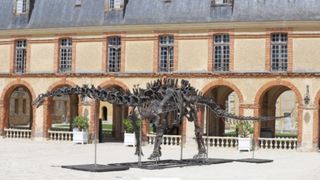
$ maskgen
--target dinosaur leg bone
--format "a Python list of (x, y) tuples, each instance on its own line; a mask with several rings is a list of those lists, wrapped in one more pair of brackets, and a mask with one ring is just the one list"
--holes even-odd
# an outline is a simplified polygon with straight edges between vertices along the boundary
[(195, 131), (196, 140), (198, 148), (198, 154), (197, 154), (192, 158), (197, 159), (207, 158), (206, 157), (206, 149), (205, 147), (203, 137), (202, 139), (203, 134), (202, 130), (199, 124), (199, 122), (197, 116), (197, 111), (195, 106), (191, 106), (190, 113), (189, 113), (191, 120), (193, 120), (194, 121)]
[(139, 154), (143, 156), (143, 153), (141, 148), (140, 147), (141, 142), (140, 141), (140, 130), (141, 126), (140, 129), (137, 124), (137, 119), (138, 121), (137, 115), (138, 111), (137, 113), (135, 106), (130, 113), (128, 117), (132, 124), (134, 130), (136, 141), (136, 150), (135, 155), (139, 155)]
[(158, 160), (161, 156), (161, 148), (160, 146), (162, 142), (162, 138), (164, 133), (164, 127), (161, 123), (160, 120), (161, 122), (160, 116), (156, 115), (155, 114), (155, 119), (154, 123), (155, 121), (156, 131), (156, 136), (155, 141), (154, 148), (153, 152), (148, 159), (151, 160)]

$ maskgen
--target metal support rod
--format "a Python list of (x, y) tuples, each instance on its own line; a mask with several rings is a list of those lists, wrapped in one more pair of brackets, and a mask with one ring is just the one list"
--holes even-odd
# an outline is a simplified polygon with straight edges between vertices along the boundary
[[(183, 158), (183, 149), (184, 137), (182, 133), (181, 134), (180, 147), (180, 160), (184, 159)], [(185, 119), (182, 120), (185, 122)]]
[(94, 117), (94, 165), (97, 166), (97, 119), (98, 118)]
[(253, 145), (252, 149), (253, 147), (252, 154), (252, 159), (256, 158), (255, 157), (255, 141), (253, 137), (252, 142), (252, 147)]
[[(142, 120), (140, 120), (139, 136), (139, 143), (140, 141), (139, 145), (139, 149), (138, 160), (138, 166), (141, 167), (142, 166), (141, 159), (141, 155), (142, 147), (141, 149), (142, 137)], [(134, 123), (136, 123), (135, 121)]]
[(206, 158), (208, 162), (208, 158), (209, 154), (208, 155), (209, 149), (209, 142), (208, 144), (209, 138), (209, 119), (207, 117), (207, 106), (205, 106), (205, 113), (204, 111), (205, 116), (204, 116), (206, 123), (207, 133), (206, 131), (207, 135), (207, 139), (206, 144), (207, 148), (206, 153)]

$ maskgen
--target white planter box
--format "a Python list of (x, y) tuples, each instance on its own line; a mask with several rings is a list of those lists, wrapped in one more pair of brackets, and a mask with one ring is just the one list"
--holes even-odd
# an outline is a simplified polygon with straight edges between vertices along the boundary
[(124, 133), (124, 145), (129, 146), (134, 146), (136, 145), (136, 141), (135, 134), (133, 133)]
[(86, 131), (80, 131), (77, 129), (73, 129), (73, 143), (82, 143), (80, 144), (88, 143), (88, 132)]
[(240, 138), (239, 136), (238, 141), (238, 149), (239, 151), (244, 150), (246, 150), (250, 152), (252, 149), (252, 138)]

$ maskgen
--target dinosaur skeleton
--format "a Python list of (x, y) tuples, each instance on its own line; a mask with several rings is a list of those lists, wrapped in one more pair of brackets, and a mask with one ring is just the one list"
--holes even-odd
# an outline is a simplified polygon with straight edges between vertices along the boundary
[[(135, 134), (137, 144), (136, 145), (136, 155), (143, 155), (140, 146), (140, 135), (137, 123), (137, 119), (144, 119), (155, 125), (156, 129), (156, 137), (154, 145), (154, 150), (148, 159), (159, 159), (161, 155), (161, 147), (162, 137), (164, 133), (170, 132), (181, 125), (182, 119), (187, 117), (188, 121), (194, 121), (196, 141), (198, 146), (198, 153), (193, 158), (206, 158), (206, 150), (203, 138), (202, 139), (203, 133), (197, 118), (197, 107), (204, 105), (211, 109), (217, 117), (221, 117), (243, 121), (243, 120), (256, 121), (267, 121), (285, 117), (287, 116), (271, 117), (264, 117), (240, 116), (227, 112), (218, 105), (213, 99), (204, 96), (187, 81), (182, 79), (179, 85), (178, 79), (159, 79), (149, 83), (148, 82), (146, 89), (140, 88), (138, 86), (134, 86), (132, 93), (129, 91), (123, 91), (115, 89), (108, 89), (96, 88), (92, 85), (91, 87), (85, 85), (82, 87), (64, 87), (38, 96), (33, 103), (38, 107), (43, 104), (45, 98), (66, 95), (71, 95), (75, 94), (84, 97), (86, 96), (93, 99), (101, 101), (106, 101), (112, 104), (123, 105), (130, 107), (130, 112), (128, 118), (131, 120)], [(174, 122), (170, 124), (168, 122), (168, 117), (170, 112), (174, 112)]]

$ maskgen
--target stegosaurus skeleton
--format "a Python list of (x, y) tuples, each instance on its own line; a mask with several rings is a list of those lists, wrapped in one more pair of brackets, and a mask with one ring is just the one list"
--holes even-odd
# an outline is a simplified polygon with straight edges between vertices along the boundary
[[(101, 101), (106, 101), (112, 104), (123, 105), (130, 107), (131, 110), (128, 117), (131, 121), (135, 132), (136, 142), (136, 155), (142, 154), (140, 148), (140, 135), (137, 124), (137, 119), (144, 119), (148, 120), (156, 126), (156, 137), (154, 145), (154, 149), (149, 159), (158, 159), (161, 155), (160, 147), (163, 134), (180, 125), (183, 118), (187, 118), (189, 121), (193, 121), (195, 126), (195, 134), (198, 147), (198, 154), (193, 158), (204, 158), (206, 155), (206, 150), (202, 136), (204, 136), (197, 118), (197, 106), (204, 105), (210, 108), (216, 116), (238, 120), (265, 121), (272, 120), (285, 117), (286, 116), (274, 117), (263, 117), (241, 116), (226, 112), (216, 103), (211, 98), (203, 96), (198, 90), (191, 86), (189, 82), (183, 79), (179, 85), (178, 79), (159, 79), (149, 83), (148, 82), (146, 89), (135, 86), (132, 93), (129, 91), (123, 91), (115, 89), (108, 89), (96, 88), (93, 86), (89, 87), (85, 85), (82, 87), (65, 87), (43, 94), (41, 94), (35, 99), (34, 104), (38, 107), (44, 102), (45, 98), (64, 95), (71, 95), (75, 94), (84, 97), (86, 96)], [(168, 119), (168, 114), (171, 112), (175, 112), (175, 118), (173, 123), (169, 126)]]

